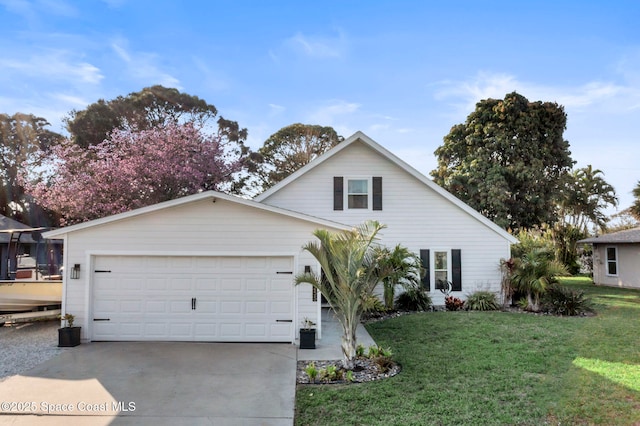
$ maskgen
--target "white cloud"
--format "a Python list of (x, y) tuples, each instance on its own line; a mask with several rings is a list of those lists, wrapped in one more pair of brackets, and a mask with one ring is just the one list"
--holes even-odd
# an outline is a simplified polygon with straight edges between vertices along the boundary
[(12, 74), (18, 74), (22, 77), (26, 76), (33, 77), (46, 81), (48, 80), (67, 81), (72, 84), (79, 82), (94, 84), (98, 84), (104, 77), (99, 68), (89, 63), (80, 61), (73, 58), (74, 54), (68, 51), (59, 50), (45, 52), (41, 54), (35, 54), (26, 58), (6, 58), (0, 59), (0, 70), (6, 79), (10, 79)]
[(319, 108), (310, 114), (308, 118), (310, 122), (319, 124), (325, 126), (334, 126), (335, 121), (358, 111), (361, 105), (357, 103), (349, 102), (342, 100), (333, 100), (326, 105)]
[(286, 109), (285, 107), (277, 104), (271, 103), (267, 105), (269, 106), (270, 111), (270, 115), (278, 115), (284, 112)]
[(69, 17), (73, 18), (79, 15), (78, 9), (67, 2), (59, 0), (38, 0), (38, 5), (37, 6), (40, 12), (43, 12), (43, 14), (51, 14), (60, 16)]
[(128, 41), (123, 38), (118, 38), (111, 42), (111, 47), (119, 58), (125, 63), (127, 72), (132, 78), (141, 82), (146, 85), (159, 84), (168, 87), (182, 89), (179, 79), (166, 72), (161, 70), (157, 63), (159, 58), (156, 54), (145, 52), (131, 52), (128, 48)]
[[(346, 37), (342, 31), (338, 31), (336, 36), (315, 36), (305, 35), (299, 32), (293, 36), (285, 40), (285, 46), (302, 55), (307, 57), (324, 59), (327, 58), (338, 58), (344, 56), (348, 48), (348, 42)], [(272, 58), (277, 61), (277, 55), (272, 51), (268, 52)]]
[(611, 81), (593, 81), (573, 86), (556, 86), (539, 84), (520, 80), (512, 75), (504, 73), (497, 73), (479, 72), (476, 76), (464, 81), (443, 81), (436, 85), (436, 89), (434, 97), (438, 100), (449, 100), (457, 107), (456, 115), (466, 114), (473, 111), (477, 102), (486, 98), (502, 99), (508, 93), (515, 91), (526, 97), (531, 101), (538, 100), (556, 102), (570, 109), (579, 110), (596, 106), (601, 109), (606, 105), (609, 109), (628, 110), (634, 107), (640, 99), (640, 91), (634, 87), (625, 85)]

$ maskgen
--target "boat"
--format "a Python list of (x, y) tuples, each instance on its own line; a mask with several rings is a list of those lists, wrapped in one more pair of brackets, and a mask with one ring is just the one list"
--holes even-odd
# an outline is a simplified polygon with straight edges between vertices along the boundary
[(38, 281), (17, 280), (13, 281), (0, 281), (0, 312), (21, 312), (37, 310), (52, 309), (61, 304), (62, 296), (62, 281)]
[(51, 247), (43, 240), (40, 233), (46, 228), (32, 228), (13, 220), (0, 215), (0, 314), (7, 313), (56, 310), (60, 308), (62, 299), (62, 280), (61, 269), (57, 260), (61, 257), (61, 246), (55, 246)]

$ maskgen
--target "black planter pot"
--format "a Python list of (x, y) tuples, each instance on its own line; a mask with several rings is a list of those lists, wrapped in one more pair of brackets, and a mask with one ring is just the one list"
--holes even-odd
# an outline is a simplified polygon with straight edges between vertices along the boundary
[(59, 342), (58, 347), (74, 347), (80, 345), (80, 337), (81, 327), (66, 327), (58, 329), (59, 335)]
[(315, 349), (315, 343), (316, 329), (300, 329), (300, 342), (299, 349)]

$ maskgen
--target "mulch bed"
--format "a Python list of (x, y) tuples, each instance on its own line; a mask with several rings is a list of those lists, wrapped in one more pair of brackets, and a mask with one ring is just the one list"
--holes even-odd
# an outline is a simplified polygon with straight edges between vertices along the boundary
[[(342, 367), (342, 360), (318, 361), (298, 361), (297, 366), (297, 384), (338, 384), (361, 383), (379, 380), (391, 377), (397, 375), (401, 370), (400, 366), (396, 363), (392, 362), (391, 366), (387, 371), (383, 371), (375, 360), (359, 357), (354, 362), (355, 366), (353, 370), (353, 380), (350, 382), (345, 379), (346, 372)], [(342, 374), (340, 379), (330, 381), (319, 377), (313, 383), (304, 369), (311, 363), (313, 363), (318, 370), (325, 369), (331, 365), (336, 366)]]

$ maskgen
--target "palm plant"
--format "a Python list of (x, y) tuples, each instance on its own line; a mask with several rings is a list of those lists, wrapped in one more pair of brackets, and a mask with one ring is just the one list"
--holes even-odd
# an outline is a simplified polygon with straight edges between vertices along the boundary
[(342, 343), (343, 363), (344, 369), (353, 370), (356, 353), (356, 330), (363, 312), (365, 299), (372, 294), (376, 285), (392, 272), (380, 262), (379, 251), (375, 249), (376, 234), (385, 227), (376, 221), (369, 221), (351, 230), (336, 233), (321, 229), (316, 230), (313, 235), (319, 240), (307, 243), (303, 248), (316, 258), (324, 272), (324, 278), (318, 274), (306, 273), (296, 276), (295, 284), (309, 283), (320, 291), (328, 301), (343, 329)]
[(394, 304), (396, 285), (401, 285), (407, 290), (419, 287), (423, 271), (420, 258), (414, 253), (407, 248), (397, 244), (392, 251), (384, 246), (377, 249), (381, 267), (385, 269), (389, 274), (383, 281), (384, 292), (383, 296), (386, 309), (392, 309)]
[(528, 308), (534, 311), (539, 311), (539, 306), (540, 298), (551, 284), (557, 282), (556, 277), (569, 275), (567, 269), (562, 263), (555, 260), (553, 254), (550, 250), (542, 248), (535, 248), (523, 254), (520, 258), (514, 259), (511, 271), (511, 280), (515, 289), (527, 294), (527, 304)]

